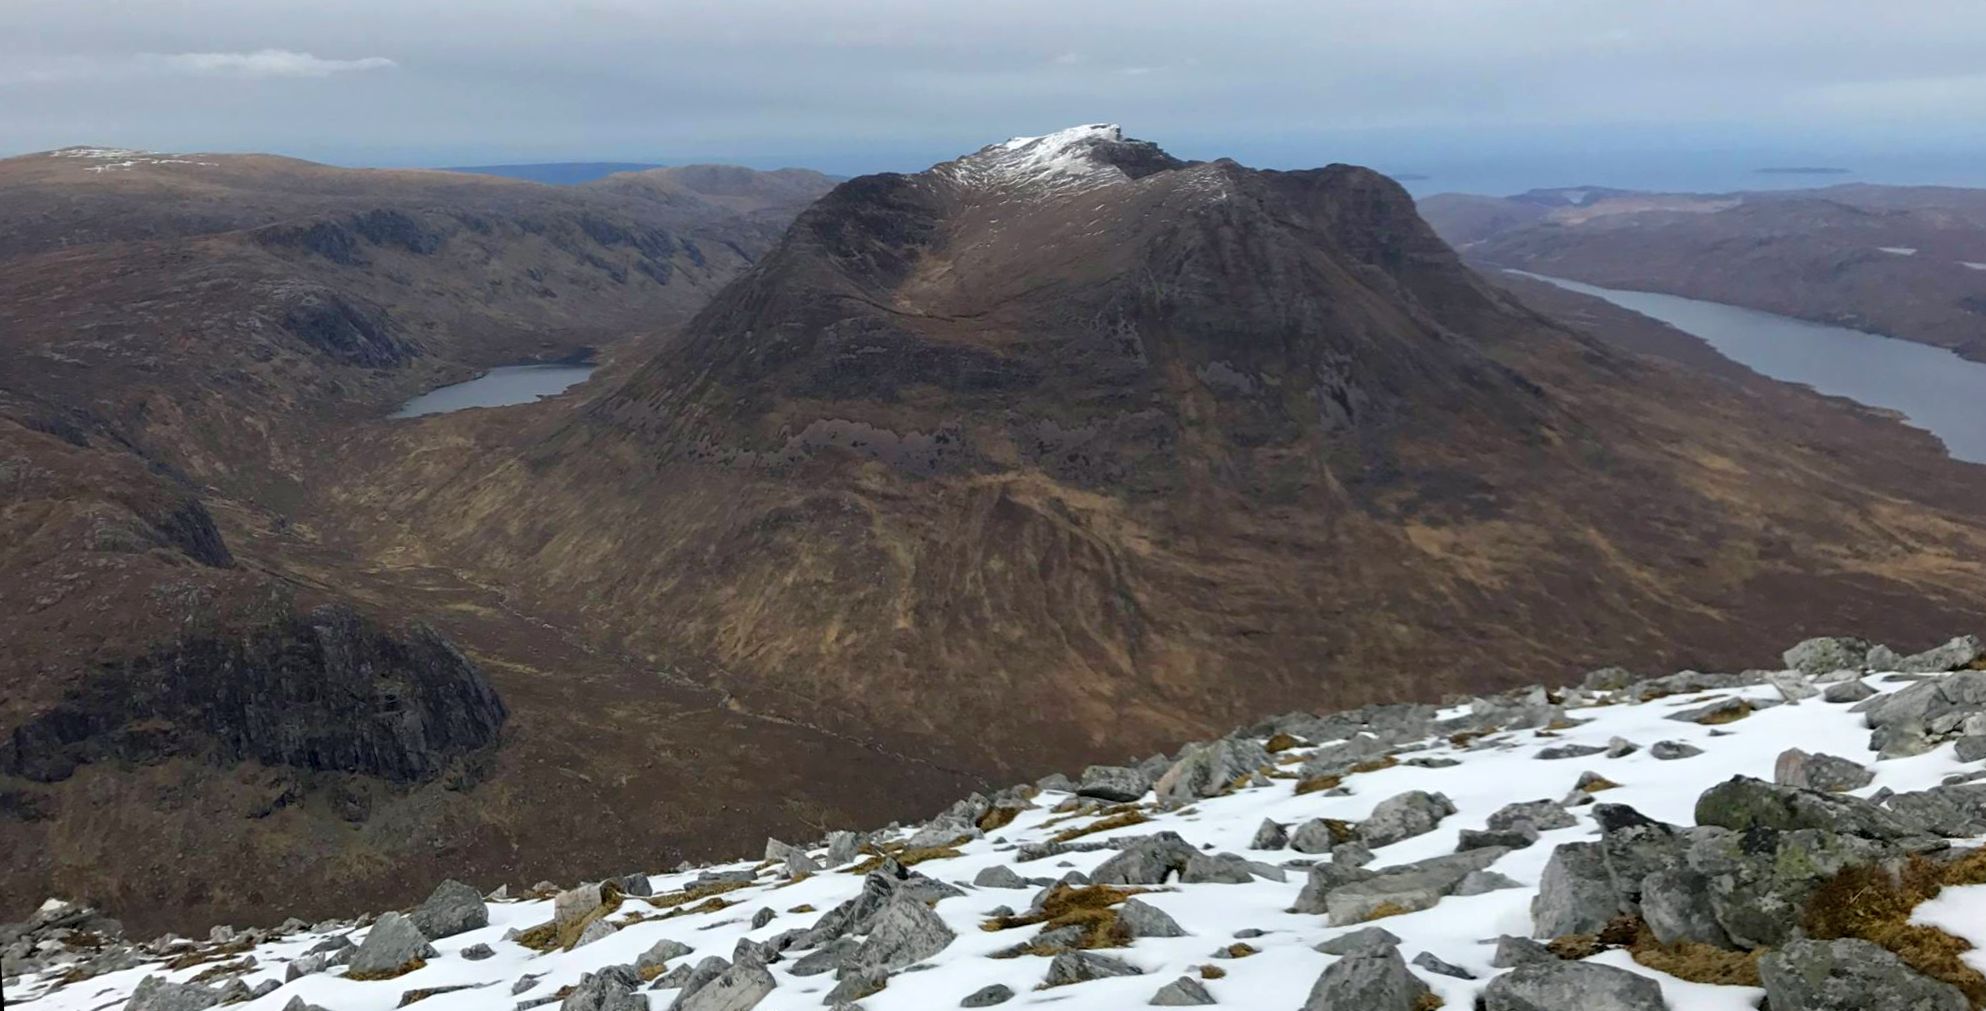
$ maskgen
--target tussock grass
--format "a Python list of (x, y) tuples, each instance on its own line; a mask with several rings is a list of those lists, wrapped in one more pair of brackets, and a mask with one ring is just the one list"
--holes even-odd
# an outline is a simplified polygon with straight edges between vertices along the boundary
[(1198, 967), (1198, 973), (1201, 978), (1210, 980), (1224, 978), (1227, 974), (1226, 970), (1219, 966), (1211, 964), (1204, 964)]
[(750, 886), (754, 882), (732, 881), (720, 881), (692, 885), (680, 890), (647, 897), (638, 897), (653, 907), (660, 909), (666, 909), (706, 899), (710, 897)]
[(1986, 884), (1986, 850), (1973, 850), (1953, 859), (1942, 861), (1915, 854), (1894, 870), (1876, 866), (1847, 869), (1822, 884), (1808, 902), (1801, 925), (1815, 939), (1861, 938), (1889, 950), (1917, 971), (1958, 987), (1976, 1008), (1986, 1003), (1986, 976), (1965, 963), (1962, 956), (1973, 947), (1969, 942), (1937, 928), (1908, 922), (1913, 910), (1948, 886)]
[(1389, 901), (1380, 903), (1357, 922), (1369, 922), (1393, 916), (1402, 915), (1412, 911), (1397, 903)]
[(1134, 808), (1101, 819), (1088, 825), (1074, 827), (1057, 832), (1050, 836), (1049, 842), (1065, 842), (1088, 835), (1132, 826), (1148, 822), (1150, 819), (1141, 811)]
[(868, 873), (881, 867), (886, 859), (894, 858), (899, 864), (906, 867), (932, 860), (952, 858), (963, 855), (958, 847), (970, 839), (962, 836), (946, 845), (911, 849), (892, 847), (880, 853), (875, 854), (849, 868), (848, 873), (860, 875)]
[(1006, 826), (1013, 822), (1024, 809), (1019, 807), (993, 807), (978, 819), (976, 823), (978, 828), (984, 832), (990, 832)]
[[(1147, 889), (1104, 885), (1084, 886), (1056, 885), (1044, 898), (1041, 908), (1027, 913), (993, 918), (982, 922), (982, 930), (994, 932), (1039, 924), (1043, 931), (1074, 925), (1082, 928), (1082, 935), (1072, 947), (1085, 949), (1121, 947), (1130, 944), (1129, 930), (1119, 921), (1118, 912), (1112, 907), (1135, 895), (1145, 893)], [(1052, 955), (1055, 951), (1035, 950), (1031, 945), (1024, 953)]]
[(1273, 754), (1302, 746), (1303, 741), (1285, 732), (1278, 732), (1269, 738), (1265, 743), (1264, 747), (1267, 752)]
[(1400, 762), (1394, 755), (1387, 755), (1380, 758), (1357, 763), (1350, 767), (1349, 773), (1368, 773), (1396, 767)]
[(363, 981), (375, 981), (391, 979), (413, 972), (426, 966), (426, 960), (417, 958), (401, 966), (390, 970), (370, 971), (349, 971), (341, 977), (346, 980)]
[(1342, 777), (1335, 775), (1324, 775), (1302, 779), (1297, 782), (1294, 791), (1296, 795), (1301, 795), (1328, 790), (1336, 788), (1342, 784)]
[(1244, 942), (1237, 942), (1222, 949), (1222, 954), (1226, 957), (1232, 959), (1244, 958), (1259, 953), (1258, 949)]

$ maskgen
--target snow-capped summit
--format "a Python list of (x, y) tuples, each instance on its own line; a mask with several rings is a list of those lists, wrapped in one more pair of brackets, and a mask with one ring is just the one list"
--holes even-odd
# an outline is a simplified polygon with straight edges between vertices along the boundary
[(1015, 137), (987, 147), (940, 167), (959, 179), (972, 185), (1036, 188), (1059, 190), (1088, 188), (1137, 178), (1150, 170), (1182, 165), (1149, 142), (1126, 138), (1118, 124), (1091, 124), (1071, 127), (1043, 135)]

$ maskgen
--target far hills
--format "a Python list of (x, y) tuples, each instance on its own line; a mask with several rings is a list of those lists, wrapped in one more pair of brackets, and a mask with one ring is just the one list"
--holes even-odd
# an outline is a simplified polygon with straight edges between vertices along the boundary
[(1511, 197), (1444, 194), (1424, 198), (1419, 206), (1436, 230), (1472, 260), (1613, 287), (1655, 291), (1740, 305), (1946, 347), (1974, 360), (1986, 360), (1986, 190), (1849, 184), (1816, 189), (1704, 194), (1657, 194), (1586, 187), (1536, 191)]

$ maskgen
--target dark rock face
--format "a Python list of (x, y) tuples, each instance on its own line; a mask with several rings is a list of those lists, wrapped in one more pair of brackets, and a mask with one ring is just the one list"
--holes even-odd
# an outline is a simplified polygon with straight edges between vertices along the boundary
[(397, 366), (414, 357), (419, 350), (396, 336), (384, 311), (326, 288), (303, 291), (292, 298), (284, 309), (280, 322), (282, 327), (297, 338), (341, 363), (376, 368)]
[(508, 714), (500, 698), (478, 669), (435, 632), (418, 624), (400, 639), (343, 606), (326, 606), (235, 634), (196, 636), (154, 653), (105, 667), (52, 708), (15, 727), (0, 751), (0, 771), (44, 782), (60, 781), (80, 765), (105, 761), (147, 763), (178, 755), (204, 756), (222, 764), (249, 760), (307, 770), (360, 773), (398, 782), (431, 781), (455, 759), (493, 744)]

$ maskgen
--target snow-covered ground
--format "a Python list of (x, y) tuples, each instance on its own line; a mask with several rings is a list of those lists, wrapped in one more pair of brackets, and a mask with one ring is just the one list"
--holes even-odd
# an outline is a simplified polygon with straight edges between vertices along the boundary
[[(1375, 849), (1374, 868), (1454, 853), (1462, 830), (1484, 828), (1489, 815), (1512, 802), (1566, 798), (1589, 770), (1619, 785), (1598, 796), (1663, 821), (1691, 825), (1698, 794), (1735, 774), (1773, 780), (1775, 758), (1792, 747), (1841, 756), (1873, 768), (1874, 780), (1854, 793), (1922, 790), (1965, 768), (1949, 743), (1919, 756), (1876, 761), (1863, 718), (1848, 705), (1811, 697), (1786, 705), (1770, 683), (1625, 703), (1589, 692), (1566, 711), (1574, 725), (1557, 730), (1515, 729), (1457, 744), (1438, 736), (1394, 750), (1400, 764), (1345, 776), (1343, 794), (1297, 792), (1292, 778), (1263, 778), (1227, 793), (1166, 811), (1147, 793), (1140, 808), (1149, 823), (1085, 837), (1086, 841), (1171, 830), (1202, 850), (1287, 866), (1286, 880), (1162, 885), (1140, 898), (1176, 918), (1187, 937), (1144, 937), (1106, 953), (1135, 965), (1142, 973), (1041, 989), (1047, 957), (989, 957), (1028, 938), (1033, 929), (982, 930), (996, 906), (1025, 910), (1039, 889), (973, 888), (980, 871), (1006, 864), (1028, 879), (1092, 871), (1117, 851), (1073, 852), (1019, 863), (1017, 848), (1096, 819), (1056, 811), (1085, 804), (1067, 790), (1043, 790), (1013, 822), (959, 846), (959, 855), (916, 863), (914, 871), (960, 887), (965, 894), (937, 902), (934, 911), (957, 936), (941, 952), (859, 1002), (867, 1011), (932, 1011), (996, 983), (1012, 989), (1011, 1007), (1052, 1004), (1072, 1010), (1142, 1007), (1161, 986), (1213, 964), (1226, 973), (1203, 984), (1220, 1006), (1297, 1009), (1321, 972), (1337, 959), (1313, 946), (1365, 925), (1329, 926), (1324, 915), (1290, 913), (1314, 856), (1249, 848), (1264, 819), (1293, 826), (1318, 817), (1358, 822), (1383, 801), (1414, 789), (1447, 796), (1456, 810), (1430, 831)], [(712, 868), (655, 875), (650, 882), (658, 895), (687, 887), (709, 871), (746, 871), (755, 883), (724, 894), (722, 910), (635, 922), (573, 950), (539, 953), (505, 937), (554, 918), (553, 901), (536, 897), (490, 902), (488, 926), (434, 941), (438, 956), (398, 978), (365, 982), (343, 978), (343, 967), (309, 974), (235, 1007), (275, 1011), (297, 999), (337, 1011), (383, 1011), (397, 1007), (408, 990), (475, 984), (482, 986), (421, 999), (423, 1011), (486, 1011), (553, 995), (591, 970), (631, 962), (664, 938), (690, 947), (683, 961), (732, 956), (740, 939), (764, 941), (814, 921), (863, 889), (864, 876), (841, 867), (791, 880), (772, 862), (748, 859)], [(1593, 822), (1573, 806), (1577, 825), (1545, 832), (1535, 844), (1506, 853), (1490, 867), (1522, 887), (1444, 898), (1432, 907), (1376, 921), (1402, 939), (1398, 951), (1409, 960), (1426, 951), (1475, 975), (1475, 980), (1412, 970), (1454, 1009), (1466, 1009), (1498, 969), (1489, 964), (1498, 935), (1531, 935), (1530, 901), (1556, 844), (1599, 837)], [(45, 1011), (116, 1009), (147, 975), (187, 981), (213, 965), (167, 970), (155, 962), (61, 987), (46, 976), (9, 985), (10, 1004)], [(1656, 980), (1675, 1011), (1751, 1011), (1763, 990), (1691, 984), (1641, 966), (1617, 949), (1595, 959)], [(284, 980), (287, 965), (334, 932), (363, 941), (365, 929), (304, 931), (254, 947), (255, 968), (238, 977), (248, 985)], [(835, 976), (792, 974), (794, 953), (767, 966), (777, 985), (756, 1007), (769, 1011), (820, 1008)], [(1918, 916), (1986, 945), (1986, 888), (1951, 889)], [(1772, 706), (1720, 727), (1671, 719), (1675, 712), (1732, 695)], [(1632, 754), (1540, 760), (1539, 751), (1569, 745), (1607, 746), (1620, 738), (1639, 746)], [(1659, 760), (1649, 747), (1666, 740), (1702, 749), (1693, 757)], [(1317, 749), (1301, 745), (1274, 756), (1285, 773)], [(1866, 682), (1879, 692), (1892, 692), (1913, 682), (1874, 673)], [(1220, 951), (1243, 934), (1259, 953), (1237, 958)], [(656, 1010), (670, 1006), (675, 990), (638, 990)], [(657, 911), (631, 897), (615, 916)], [(495, 956), (472, 962), (460, 952), (479, 944)]]

